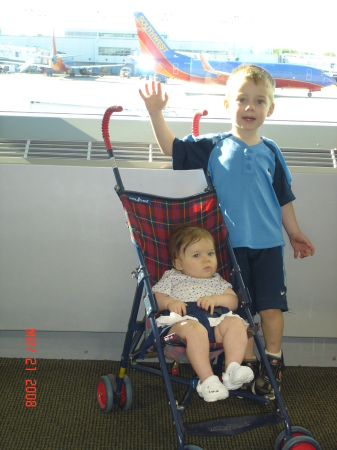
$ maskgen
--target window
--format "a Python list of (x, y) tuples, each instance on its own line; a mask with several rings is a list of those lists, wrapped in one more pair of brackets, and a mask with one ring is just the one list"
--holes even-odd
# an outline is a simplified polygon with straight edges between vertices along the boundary
[[(85, 107), (100, 114), (107, 105), (107, 97), (98, 86), (102, 75), (110, 84), (109, 93), (125, 105), (124, 114), (147, 115), (137, 90), (145, 85), (143, 80), (159, 76), (169, 95), (169, 101), (165, 113), (173, 117), (191, 117), (197, 109), (207, 109), (211, 118), (227, 118), (221, 98), (226, 94), (226, 77), (234, 67), (244, 62), (264, 65), (276, 78), (276, 108), (269, 120), (333, 120), (336, 116), (337, 89), (332, 85), (336, 76), (334, 69), (337, 59), (337, 46), (334, 31), (333, 15), (328, 13), (330, 0), (324, 9), (312, 13), (298, 4), (287, 0), (277, 12), (276, 21), (267, 0), (261, 0), (254, 4), (248, 1), (224, 3), (216, 0), (206, 8), (194, 8), (192, 2), (173, 0), (168, 4), (148, 0), (144, 3), (133, 1), (120, 3), (118, 13), (110, 1), (103, 0), (81, 5), (81, 12), (74, 6), (61, 0), (56, 11), (52, 5), (38, 3), (34, 0), (22, 3), (0, 5), (0, 57), (2, 70), (9, 73), (8, 78), (2, 77), (3, 93), (0, 110), (7, 111), (87, 114)], [(313, 108), (313, 102), (303, 105), (304, 100), (309, 99), (308, 94), (320, 99), (331, 98), (329, 105)], [(131, 78), (119, 77), (120, 70), (126, 64), (131, 70)], [(265, 26), (271, 23), (273, 32), (266, 39)], [(83, 88), (88, 77), (96, 77), (94, 82)], [(61, 90), (55, 86), (61, 76), (64, 80)], [(50, 60), (53, 50), (53, 32), (57, 54)], [(311, 66), (311, 77), (307, 71), (301, 65)], [(66, 67), (68, 73), (60, 74), (57, 70)], [(62, 58), (64, 63), (55, 64), (57, 58)], [(252, 34), (249, 30), (261, 23)], [(12, 92), (20, 93), (13, 100)], [(284, 101), (288, 102), (289, 108), (283, 107)], [(324, 112), (317, 116), (319, 109)], [(306, 32), (315, 29), (314, 33)]]

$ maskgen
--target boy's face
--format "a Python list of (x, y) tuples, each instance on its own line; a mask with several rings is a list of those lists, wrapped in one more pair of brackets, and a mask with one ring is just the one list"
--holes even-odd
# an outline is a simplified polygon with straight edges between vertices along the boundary
[(271, 116), (274, 110), (274, 104), (271, 100), (270, 93), (270, 89), (265, 84), (261, 83), (255, 84), (253, 80), (242, 76), (237, 81), (232, 88), (229, 94), (229, 98), (225, 100), (225, 108), (231, 115), (233, 130), (234, 133), (249, 135), (250, 134), (258, 133), (258, 129), (264, 122), (266, 118)]
[(181, 250), (178, 257), (174, 263), (174, 267), (179, 270), (184, 274), (196, 278), (209, 278), (213, 276), (217, 268), (217, 260), (214, 246), (211, 240), (203, 238), (198, 241), (188, 246), (185, 251)]

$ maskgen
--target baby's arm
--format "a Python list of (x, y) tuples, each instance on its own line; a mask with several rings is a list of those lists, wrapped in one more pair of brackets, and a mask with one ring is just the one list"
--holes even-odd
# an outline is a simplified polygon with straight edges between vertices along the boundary
[(285, 229), (289, 237), (291, 245), (294, 249), (294, 258), (296, 259), (300, 253), (300, 258), (304, 258), (310, 255), (314, 255), (315, 251), (314, 247), (306, 236), (302, 234), (297, 223), (293, 206), (291, 202), (281, 207), (282, 213), (282, 222)]
[(157, 84), (157, 93), (156, 90), (156, 85), (154, 81), (152, 81), (152, 92), (150, 95), (148, 83), (145, 84), (145, 95), (140, 88), (139, 91), (140, 95), (144, 101), (149, 114), (153, 129), (157, 141), (163, 153), (168, 156), (172, 156), (172, 148), (175, 137), (166, 124), (162, 111), (165, 107), (168, 101), (168, 96), (166, 91), (163, 98), (160, 81)]
[(179, 300), (175, 300), (165, 294), (157, 292), (154, 292), (157, 302), (159, 309), (159, 311), (168, 310), (171, 312), (174, 312), (182, 316), (186, 315), (186, 304), (183, 302)]
[(230, 288), (227, 288), (222, 294), (218, 294), (209, 296), (205, 296), (198, 299), (197, 304), (202, 309), (206, 310), (210, 309), (210, 314), (212, 315), (215, 307), (219, 306), (223, 307), (227, 307), (231, 311), (235, 311), (238, 307), (238, 298), (234, 291)]

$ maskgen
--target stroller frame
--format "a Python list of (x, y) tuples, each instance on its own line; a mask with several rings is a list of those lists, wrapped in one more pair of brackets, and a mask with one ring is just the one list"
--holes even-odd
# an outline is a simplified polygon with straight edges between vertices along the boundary
[[(97, 385), (97, 398), (101, 411), (110, 412), (114, 403), (121, 406), (123, 410), (130, 409), (132, 402), (132, 390), (130, 380), (125, 374), (129, 360), (131, 369), (149, 373), (163, 378), (167, 392), (168, 400), (177, 436), (178, 450), (187, 449), (200, 449), (200, 447), (184, 445), (184, 434), (210, 436), (225, 436), (239, 434), (260, 427), (284, 422), (285, 429), (278, 437), (276, 444), (276, 450), (292, 448), (292, 444), (303, 442), (313, 444), (311, 448), (316, 449), (320, 448), (306, 429), (299, 427), (291, 427), (289, 418), (281, 396), (251, 314), (249, 307), (251, 303), (249, 292), (245, 287), (228, 234), (226, 238), (226, 247), (229, 258), (232, 264), (231, 277), (235, 277), (239, 290), (239, 303), (244, 310), (258, 350), (275, 394), (275, 410), (270, 413), (240, 417), (227, 418), (189, 425), (183, 424), (183, 415), (192, 398), (198, 382), (198, 377), (188, 380), (168, 374), (165, 356), (155, 319), (158, 312), (158, 306), (151, 287), (149, 271), (146, 265), (143, 252), (138, 242), (134, 239), (130, 230), (131, 236), (135, 249), (139, 266), (132, 275), (137, 279), (137, 285), (120, 363), (120, 369), (117, 377), (110, 374), (99, 378)], [(122, 107), (113, 106), (108, 108), (104, 116), (102, 125), (103, 135), (116, 181), (115, 190), (122, 202), (122, 197), (136, 196), (154, 199), (159, 197), (125, 190), (120, 175), (113, 153), (109, 138), (108, 127), (111, 114), (122, 110)], [(146, 320), (150, 323), (153, 336), (153, 344), (156, 350), (161, 370), (141, 364), (137, 360), (141, 358), (142, 349), (146, 339), (140, 342), (146, 331)], [(181, 405), (177, 404), (174, 397), (171, 382), (175, 382), (190, 387)], [(230, 396), (237, 396), (267, 404), (271, 400), (245, 391), (229, 391)], [(216, 197), (215, 190), (207, 172), (205, 171), (207, 186), (206, 191)], [(143, 299), (146, 313), (142, 321), (137, 321), (140, 306)], [(220, 376), (224, 357), (223, 352), (217, 359), (217, 375)]]

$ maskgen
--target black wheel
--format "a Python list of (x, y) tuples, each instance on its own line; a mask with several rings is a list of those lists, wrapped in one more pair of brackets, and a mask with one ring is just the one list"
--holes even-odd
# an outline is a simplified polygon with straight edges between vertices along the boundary
[(299, 436), (291, 439), (284, 445), (283, 450), (292, 450), (290, 449), (299, 450), (321, 450), (321, 448), (317, 442), (312, 438), (308, 436)]
[(124, 377), (122, 388), (121, 398), (119, 403), (122, 408), (123, 412), (124, 411), (131, 408), (133, 397), (131, 383), (129, 378), (126, 374)]
[[(301, 436), (306, 436), (312, 438), (313, 438), (312, 434), (306, 429), (302, 427), (297, 426), (293, 426), (295, 427), (292, 427), (292, 434), (293, 438)], [(275, 446), (275, 450), (283, 450), (285, 446), (284, 441), (286, 434), (284, 429), (279, 435), (276, 441)]]
[(312, 93), (310, 91), (308, 94), (309, 99), (311, 96), (312, 98)]
[(101, 411), (106, 413), (111, 411), (112, 410), (113, 402), (113, 391), (112, 384), (108, 376), (101, 376), (98, 381), (97, 384), (96, 390), (97, 396), (97, 400)]

